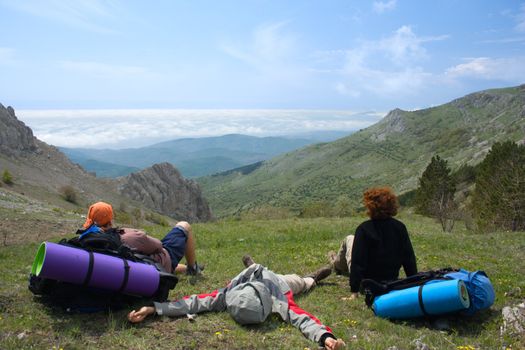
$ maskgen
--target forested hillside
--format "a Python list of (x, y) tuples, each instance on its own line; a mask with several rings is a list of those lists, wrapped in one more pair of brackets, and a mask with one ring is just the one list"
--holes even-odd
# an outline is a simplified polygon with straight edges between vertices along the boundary
[(437, 154), (446, 159), (453, 170), (464, 164), (475, 165), (483, 159), (494, 142), (508, 140), (524, 143), (525, 139), (525, 84), (517, 87), (489, 90), (471, 94), (440, 106), (411, 112), (395, 109), (375, 125), (333, 142), (313, 145), (258, 164), (247, 171), (245, 168), (199, 179), (205, 195), (208, 199), (215, 214), (221, 216), (237, 213), (264, 206), (285, 207), (297, 212), (313, 202), (323, 203), (341, 200), (349, 201), (355, 207), (359, 205), (360, 194), (365, 188), (376, 185), (391, 185), (399, 194), (416, 188), (418, 179), (432, 157)]

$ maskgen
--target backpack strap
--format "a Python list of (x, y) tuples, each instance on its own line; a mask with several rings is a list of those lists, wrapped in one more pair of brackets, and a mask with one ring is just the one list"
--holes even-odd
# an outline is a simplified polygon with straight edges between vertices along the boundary
[(91, 279), (93, 271), (94, 263), (94, 255), (92, 251), (87, 251), (89, 255), (89, 260), (88, 269), (84, 280), (82, 286), (87, 287)]
[(126, 259), (122, 258), (122, 260), (124, 264), (124, 276), (123, 281), (119, 289), (118, 288), (118, 292), (122, 292), (126, 287), (129, 279), (129, 273), (130, 267)]
[(418, 293), (418, 298), (419, 306), (424, 316), (429, 316), (429, 315), (426, 310), (423, 302), (423, 298), (422, 294), (423, 288), (425, 284), (423, 284), (419, 286)]

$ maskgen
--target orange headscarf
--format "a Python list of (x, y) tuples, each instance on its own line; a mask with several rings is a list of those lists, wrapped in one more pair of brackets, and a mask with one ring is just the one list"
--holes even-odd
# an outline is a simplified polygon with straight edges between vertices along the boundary
[(113, 219), (113, 210), (111, 205), (107, 203), (103, 202), (97, 202), (89, 207), (88, 214), (85, 222), (82, 228), (88, 229), (93, 223), (100, 227), (105, 226), (110, 223)]

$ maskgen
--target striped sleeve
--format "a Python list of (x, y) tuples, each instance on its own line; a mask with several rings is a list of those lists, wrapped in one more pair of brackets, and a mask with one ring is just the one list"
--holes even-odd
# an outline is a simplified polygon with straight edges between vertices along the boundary
[(291, 291), (284, 294), (287, 298), (289, 306), (289, 320), (292, 325), (300, 330), (305, 337), (313, 341), (317, 342), (320, 346), (324, 347), (324, 340), (328, 337), (335, 338), (330, 328), (322, 324), (316, 317), (299, 307), (295, 302)]
[(226, 309), (224, 288), (219, 290), (216, 290), (211, 293), (190, 295), (191, 296), (186, 296), (178, 300), (170, 302), (159, 303), (155, 302), (154, 304), (157, 314), (173, 317), (182, 316), (188, 314), (193, 314), (214, 311), (223, 311)]

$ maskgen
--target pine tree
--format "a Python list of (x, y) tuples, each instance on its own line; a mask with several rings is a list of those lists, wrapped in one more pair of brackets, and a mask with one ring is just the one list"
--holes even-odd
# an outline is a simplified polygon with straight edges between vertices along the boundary
[(476, 178), (472, 204), (474, 217), (479, 228), (483, 230), (495, 229), (520, 230), (525, 230), (525, 145), (518, 145), (511, 141), (495, 143), (480, 165)]
[(456, 210), (456, 205), (454, 201), (455, 183), (451, 175), (451, 170), (448, 168), (447, 161), (436, 155), (432, 159), (419, 180), (419, 186), (416, 192), (415, 199), (416, 211), (424, 215), (437, 218), (441, 224), (443, 231), (451, 231), (455, 222)]

